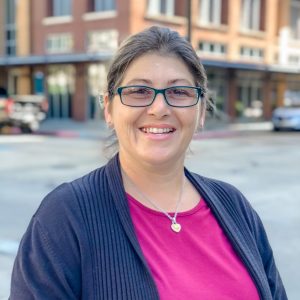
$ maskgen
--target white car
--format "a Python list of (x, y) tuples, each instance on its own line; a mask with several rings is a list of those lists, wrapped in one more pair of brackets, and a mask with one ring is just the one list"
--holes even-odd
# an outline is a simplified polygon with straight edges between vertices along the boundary
[(274, 131), (277, 131), (287, 129), (300, 130), (300, 104), (296, 104), (298, 105), (293, 105), (289, 106), (276, 108), (273, 112), (272, 119), (273, 127)]

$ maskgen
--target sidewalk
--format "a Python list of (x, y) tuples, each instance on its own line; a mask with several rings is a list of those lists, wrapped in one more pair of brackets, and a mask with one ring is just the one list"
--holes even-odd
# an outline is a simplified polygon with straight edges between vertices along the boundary
[(42, 122), (40, 127), (36, 134), (47, 135), (51, 135), (59, 137), (76, 138), (99, 139), (103, 139), (107, 136), (108, 132), (107, 126), (103, 120), (95, 120), (83, 122), (76, 121), (69, 119), (48, 119)]
[[(98, 139), (104, 139), (108, 134), (108, 130), (104, 121), (102, 120), (95, 120), (83, 122), (80, 122), (68, 119), (48, 119), (43, 122), (36, 134), (45, 135), (50, 135), (60, 137), (75, 138)], [(268, 131), (272, 130), (272, 126), (271, 122), (267, 122), (232, 123), (210, 119), (206, 121), (204, 129), (200, 132), (196, 134), (195, 138), (218, 138), (238, 135), (244, 132), (259, 131)]]

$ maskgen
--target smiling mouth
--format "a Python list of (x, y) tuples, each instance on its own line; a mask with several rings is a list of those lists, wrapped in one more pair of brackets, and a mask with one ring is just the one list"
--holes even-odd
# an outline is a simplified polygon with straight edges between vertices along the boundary
[(160, 134), (166, 134), (174, 132), (176, 130), (173, 128), (163, 128), (147, 127), (148, 128), (142, 127), (144, 128), (140, 128), (141, 131), (145, 133)]

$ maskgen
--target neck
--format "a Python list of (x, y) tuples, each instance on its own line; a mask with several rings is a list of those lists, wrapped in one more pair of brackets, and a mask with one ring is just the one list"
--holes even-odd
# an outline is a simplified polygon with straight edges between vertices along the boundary
[(184, 168), (183, 163), (176, 163), (170, 168), (164, 168), (157, 166), (148, 166), (145, 164), (138, 164), (136, 161), (132, 162), (126, 157), (126, 161), (120, 153), (120, 160), (123, 176), (123, 180), (126, 192), (130, 194), (135, 198), (146, 206), (153, 208), (145, 199), (141, 199), (139, 191), (158, 204), (162, 208), (167, 211), (175, 211), (177, 200), (180, 194), (184, 178)]
[(119, 157), (122, 170), (134, 183), (138, 184), (143, 182), (148, 185), (150, 183), (156, 186), (162, 186), (172, 184), (177, 184), (181, 182), (184, 175), (184, 166), (183, 161), (178, 161), (169, 165), (170, 166), (165, 166), (162, 164), (157, 165), (148, 164), (143, 162), (141, 163), (137, 162), (134, 158), (132, 160), (126, 156), (126, 158), (120, 153)]

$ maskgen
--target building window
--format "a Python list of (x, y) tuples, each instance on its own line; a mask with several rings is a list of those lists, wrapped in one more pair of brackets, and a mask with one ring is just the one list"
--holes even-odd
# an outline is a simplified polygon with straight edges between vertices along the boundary
[(5, 35), (5, 51), (6, 55), (11, 56), (17, 55), (16, 54), (16, 35), (15, 6), (15, 0), (6, 0), (6, 10)]
[(265, 0), (242, 0), (241, 13), (241, 28), (243, 29), (257, 31), (264, 30), (264, 20), (265, 4)]
[(227, 18), (228, 12), (228, 1), (226, 0), (200, 0), (199, 5), (199, 20), (201, 25), (218, 26), (222, 24), (227, 24), (228, 16)]
[(238, 88), (238, 99), (235, 104), (236, 112), (237, 117), (243, 117), (255, 119), (262, 117), (263, 113), (262, 91), (261, 82), (254, 78), (250, 81), (245, 79), (240, 81)]
[(53, 17), (63, 16), (67, 16), (72, 15), (72, 0), (50, 0), (49, 3), (49, 16), (55, 16)]
[(174, 16), (175, 14), (175, 5), (174, 0), (149, 0), (148, 3), (148, 5), (147, 14), (152, 16), (153, 15), (159, 15)]
[(227, 91), (228, 87), (227, 80), (228, 82), (227, 75), (227, 74), (225, 70), (218, 68), (211, 67), (207, 69), (208, 87), (208, 95), (207, 95), (216, 107), (217, 108), (215, 112), (212, 112), (212, 117), (216, 112), (221, 118), (223, 115), (223, 113), (226, 113), (227, 107), (228, 93)]
[(89, 0), (88, 3), (88, 11), (91, 12), (99, 12), (108, 11), (112, 11), (116, 10), (116, 7), (115, 0)]
[(300, 56), (298, 55), (290, 55), (288, 58), (288, 63), (292, 65), (299, 65), (300, 61)]
[(221, 43), (212, 42), (206, 41), (201, 41), (199, 44), (199, 50), (198, 52), (200, 56), (203, 55), (223, 56), (226, 54), (227, 50), (226, 45)]
[(73, 48), (73, 38), (71, 34), (69, 33), (63, 33), (61, 34), (52, 34), (47, 37), (46, 49), (47, 53), (52, 54), (64, 53), (68, 53), (72, 52)]
[(260, 61), (263, 59), (264, 53), (263, 49), (259, 48), (249, 47), (244, 46), (240, 47), (240, 57), (246, 59), (254, 60), (258, 60)]
[(290, 25), (291, 33), (292, 37), (296, 39), (300, 39), (300, 1), (294, 1), (291, 1), (290, 8)]
[(87, 33), (87, 52), (112, 51), (114, 51), (117, 49), (118, 45), (118, 31), (116, 30), (106, 30), (104, 31), (91, 31)]
[(59, 65), (51, 65), (47, 69), (47, 73), (48, 73), (46, 82), (47, 86), (47, 90), (49, 103), (48, 118), (72, 118), (72, 99), (74, 94), (75, 88), (75, 82), (76, 76), (75, 67), (72, 65), (64, 64), (63, 66)]

